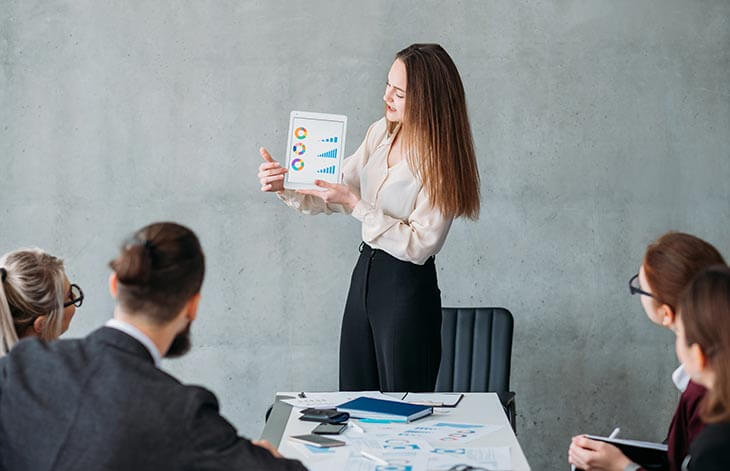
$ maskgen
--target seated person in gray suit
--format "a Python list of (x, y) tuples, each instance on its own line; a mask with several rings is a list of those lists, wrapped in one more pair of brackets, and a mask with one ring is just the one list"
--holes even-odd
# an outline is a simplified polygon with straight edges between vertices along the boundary
[(113, 320), (83, 339), (48, 342), (38, 339), (22, 341), (7, 355), (0, 359), (0, 471), (90, 470), (120, 471), (201, 470), (305, 470), (298, 461), (281, 458), (267, 442), (254, 443), (238, 436), (235, 428), (220, 415), (216, 397), (205, 388), (184, 385), (158, 368), (161, 357), (180, 356), (188, 350), (190, 325), (196, 318), (204, 272), (204, 256), (197, 237), (189, 229), (173, 223), (156, 223), (141, 229), (123, 245), (120, 255), (111, 262), (110, 290), (117, 300)]

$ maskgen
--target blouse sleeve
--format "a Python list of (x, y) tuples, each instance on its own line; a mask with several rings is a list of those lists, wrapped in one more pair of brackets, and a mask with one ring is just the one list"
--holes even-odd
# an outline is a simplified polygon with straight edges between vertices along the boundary
[(452, 223), (453, 218), (444, 216), (439, 209), (432, 207), (426, 191), (422, 188), (417, 197), (414, 209), (406, 221), (386, 215), (383, 211), (372, 204), (361, 199), (352, 211), (352, 215), (362, 222), (362, 233), (363, 241), (369, 244), (376, 243), (378, 247), (386, 251), (398, 259), (409, 261), (421, 265), (441, 248)]
[[(341, 204), (327, 204), (320, 198), (313, 196), (300, 194), (293, 190), (285, 190), (276, 194), (285, 204), (303, 213), (312, 215), (321, 213), (330, 214), (334, 212), (343, 213), (351, 212)], [(362, 170), (368, 159), (370, 146), (368, 145), (373, 129), (379, 123), (375, 122), (370, 126), (364, 140), (354, 154), (344, 159), (342, 168), (343, 178), (343, 183), (349, 186), (352, 191), (360, 198), (360, 175)]]

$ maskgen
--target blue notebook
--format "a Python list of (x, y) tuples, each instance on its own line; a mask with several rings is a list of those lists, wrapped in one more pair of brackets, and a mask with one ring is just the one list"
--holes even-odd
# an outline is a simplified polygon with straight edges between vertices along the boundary
[(433, 407), (420, 405), (364, 397), (361, 397), (337, 406), (337, 411), (349, 413), (351, 417), (357, 418), (409, 422), (433, 414)]

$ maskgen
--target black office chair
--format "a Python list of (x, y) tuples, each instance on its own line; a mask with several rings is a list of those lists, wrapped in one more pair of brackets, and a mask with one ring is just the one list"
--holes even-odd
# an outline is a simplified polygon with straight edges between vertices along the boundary
[(515, 394), (509, 390), (509, 384), (511, 365), (511, 352), (513, 333), (513, 317), (507, 309), (501, 308), (442, 308), (442, 358), (435, 389), (438, 392), (497, 392), (512, 427), (516, 432), (516, 413)]

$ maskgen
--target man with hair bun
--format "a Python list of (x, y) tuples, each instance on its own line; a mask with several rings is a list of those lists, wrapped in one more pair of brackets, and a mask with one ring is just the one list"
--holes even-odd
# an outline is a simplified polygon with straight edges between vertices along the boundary
[(197, 237), (190, 229), (174, 223), (157, 223), (142, 228), (123, 244), (119, 255), (111, 263), (110, 290), (116, 301), (114, 318), (85, 338), (52, 342), (37, 339), (21, 342), (6, 356), (0, 359), (0, 471), (55, 470), (155, 471), (166, 470), (257, 470), (298, 471), (306, 469), (298, 461), (285, 459), (267, 442), (253, 442), (239, 436), (233, 426), (220, 415), (217, 400), (213, 393), (201, 387), (184, 385), (158, 368), (161, 358), (183, 355), (190, 347), (190, 326), (196, 318), (205, 268), (204, 256)]

